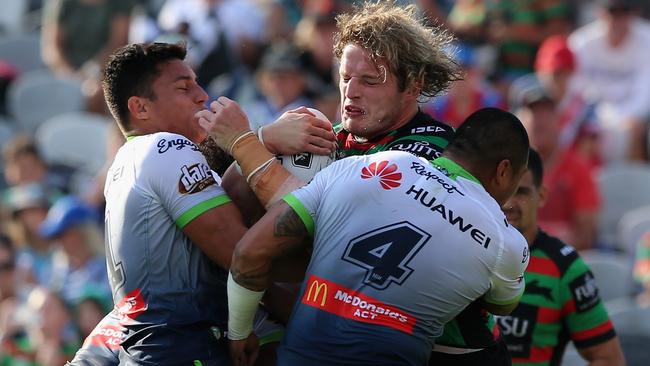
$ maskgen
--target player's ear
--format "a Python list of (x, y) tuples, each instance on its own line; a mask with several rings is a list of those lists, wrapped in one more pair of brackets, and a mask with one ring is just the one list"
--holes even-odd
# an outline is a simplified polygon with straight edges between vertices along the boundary
[(502, 187), (510, 184), (510, 179), (513, 179), (513, 168), (511, 163), (509, 159), (504, 159), (499, 162), (496, 167), (495, 174), (495, 179), (497, 186)]
[(542, 184), (539, 188), (539, 201), (538, 208), (540, 208), (544, 206), (547, 200), (548, 192), (547, 187), (543, 185)]
[(149, 118), (149, 107), (146, 99), (141, 97), (135, 96), (131, 96), (128, 100), (127, 104), (130, 112), (132, 116), (139, 120), (145, 120)]

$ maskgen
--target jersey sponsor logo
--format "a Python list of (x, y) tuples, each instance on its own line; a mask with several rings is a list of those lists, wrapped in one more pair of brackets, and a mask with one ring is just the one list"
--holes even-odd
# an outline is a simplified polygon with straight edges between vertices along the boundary
[(438, 126), (420, 126), (422, 127), (418, 127), (411, 129), (411, 134), (434, 133), (441, 132), (445, 132), (445, 128)]
[(442, 186), (442, 188), (446, 190), (449, 194), (457, 193), (464, 196), (464, 194), (460, 191), (458, 189), (455, 185), (449, 183), (442, 178), (437, 175), (432, 171), (428, 169), (428, 167), (418, 162), (412, 162), (411, 169), (417, 174), (426, 177), (426, 180), (433, 180)]
[(529, 255), (529, 250), (528, 246), (525, 246), (523, 250), (523, 257), (521, 263), (525, 263), (528, 259)]
[(310, 274), (307, 284), (307, 289), (311, 289), (311, 291), (306, 291), (301, 301), (303, 304), (314, 307), (327, 312), (344, 318), (366, 323), (386, 326), (409, 334), (413, 334), (413, 328), (416, 322), (415, 318), (409, 314), (393, 306), (388, 305), (374, 298), (341, 286), (335, 283)]
[(440, 148), (427, 142), (423, 141), (415, 141), (411, 142), (401, 142), (390, 146), (388, 150), (394, 150), (408, 152), (413, 154), (417, 156), (423, 156), (428, 158), (432, 160), (441, 156), (442, 152)]
[(376, 176), (379, 176), (380, 185), (383, 189), (388, 190), (401, 186), (402, 173), (397, 170), (398, 168), (396, 164), (391, 164), (387, 161), (382, 161), (378, 163), (374, 162), (367, 167), (364, 167), (361, 172), (361, 179), (369, 179)]
[[(487, 250), (492, 239), (485, 232), (478, 228), (473, 224), (468, 222), (462, 215), (456, 213), (452, 210), (448, 208), (442, 203), (434, 205), (437, 199), (432, 193), (423, 188), (417, 188), (413, 184), (406, 192), (406, 196), (412, 196), (414, 200), (418, 202), (425, 207), (429, 208), (433, 212), (437, 212), (442, 218), (460, 231), (467, 234), (476, 242), (481, 245)], [(430, 194), (431, 198), (427, 201), (426, 199)]]
[(124, 331), (124, 327), (117, 325), (114, 326), (100, 323), (84, 341), (83, 347), (93, 346), (102, 347), (106, 347), (113, 350), (118, 350), (125, 336)]
[(159, 154), (163, 154), (173, 148), (176, 150), (181, 150), (186, 147), (188, 147), (194, 151), (200, 151), (198, 147), (195, 144), (188, 140), (183, 138), (180, 138), (171, 140), (164, 139), (160, 139), (157, 144)]
[(322, 293), (322, 296), (320, 298), (320, 307), (324, 307), (326, 300), (328, 292), (328, 288), (326, 283), (317, 280), (313, 280), (310, 284), (306, 297), (307, 301), (309, 301), (315, 304), (318, 304), (318, 299), (320, 294)]
[(589, 271), (570, 282), (569, 287), (576, 305), (576, 312), (582, 312), (586, 311), (597, 305), (599, 301), (599, 294), (595, 279), (592, 273)]
[(564, 246), (560, 251), (563, 256), (567, 256), (575, 251), (573, 247), (569, 246)]
[(141, 314), (147, 310), (148, 306), (142, 297), (140, 288), (136, 288), (130, 292), (125, 295), (115, 306), (115, 308), (120, 318), (120, 324), (124, 324), (130, 320), (128, 319), (135, 319)]
[(531, 349), (533, 334), (537, 321), (537, 308), (531, 305), (520, 303), (514, 311), (509, 316), (495, 316), (496, 321), (502, 335), (506, 341), (508, 349), (513, 357), (524, 358), (529, 358)]
[(191, 194), (199, 192), (212, 185), (217, 184), (209, 168), (206, 164), (198, 163), (190, 166), (184, 165), (181, 168), (181, 175), (178, 186), (180, 194)]

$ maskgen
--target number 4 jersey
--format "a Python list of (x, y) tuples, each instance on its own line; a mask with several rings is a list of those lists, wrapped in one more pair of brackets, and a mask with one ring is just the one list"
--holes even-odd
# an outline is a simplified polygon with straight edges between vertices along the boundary
[(280, 365), (424, 365), (430, 356), (433, 340), (441, 334), (443, 325), (479, 296), (494, 304), (509, 304), (517, 301), (523, 290), (523, 272), (528, 262), (527, 245), (523, 237), (507, 223), (498, 205), (473, 176), (449, 159), (440, 158), (431, 163), (408, 153), (389, 151), (366, 156), (350, 157), (337, 162), (319, 173), (310, 184), (292, 193), (284, 199), (298, 214), (314, 236), (313, 253), (301, 291), (300, 299), (294, 310), (279, 357)]

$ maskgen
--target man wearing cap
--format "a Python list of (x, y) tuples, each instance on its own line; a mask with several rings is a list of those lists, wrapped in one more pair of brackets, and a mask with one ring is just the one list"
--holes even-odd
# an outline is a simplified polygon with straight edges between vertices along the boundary
[(589, 249), (594, 245), (596, 234), (597, 216), (600, 206), (600, 196), (590, 165), (573, 150), (560, 145), (560, 119), (558, 115), (556, 102), (541, 85), (535, 75), (528, 75), (515, 81), (511, 90), (510, 100), (528, 133), (532, 147), (538, 151), (547, 170), (543, 181), (548, 190), (546, 205), (540, 209), (539, 216), (540, 226), (549, 233), (572, 245), (578, 250)]
[(574, 77), (577, 66), (575, 56), (569, 47), (565, 36), (552, 36), (545, 40), (540, 46), (535, 63), (535, 74), (548, 95), (556, 101), (561, 132), (559, 144), (563, 148), (575, 149), (577, 153), (585, 158), (591, 165), (598, 166), (603, 162), (600, 149), (600, 128), (595, 113), (595, 104), (587, 101), (581, 91), (577, 90)]
[(576, 77), (577, 87), (585, 93), (587, 98), (598, 104), (597, 113), (603, 124), (604, 129), (603, 137), (616, 147), (607, 150), (610, 159), (620, 159), (647, 160), (647, 154), (644, 147), (646, 122), (650, 114), (650, 70), (647, 66), (647, 62), (650, 58), (650, 24), (636, 15), (636, 0), (598, 0), (598, 19), (575, 31), (569, 36), (569, 45), (575, 54), (578, 66)]
[(46, 219), (40, 226), (40, 233), (42, 237), (53, 241), (58, 244), (53, 257), (52, 274), (48, 282), (48, 287), (60, 293), (63, 300), (68, 304), (74, 304), (80, 300), (89, 287), (97, 291), (104, 301), (111, 298), (106, 269), (106, 264), (104, 256), (100, 254), (103, 250), (102, 234), (98, 224), (98, 214), (78, 198), (73, 196), (66, 196), (57, 200), (49, 210)]
[(246, 112), (252, 124), (251, 128), (256, 131), (259, 127), (277, 119), (283, 113), (301, 106), (312, 107), (314, 103), (306, 96), (307, 86), (307, 74), (300, 56), (300, 50), (291, 43), (276, 43), (271, 45), (263, 55), (256, 77), (256, 83), (259, 94), (255, 100), (249, 103), (243, 103), (242, 107)]

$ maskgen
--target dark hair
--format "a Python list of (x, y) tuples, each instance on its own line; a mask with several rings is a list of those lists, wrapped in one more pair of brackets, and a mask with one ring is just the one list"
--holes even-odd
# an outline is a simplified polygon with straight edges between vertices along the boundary
[(130, 128), (129, 122), (128, 99), (132, 96), (137, 96), (149, 98), (155, 100), (155, 95), (152, 88), (153, 83), (160, 73), (159, 65), (175, 59), (184, 60), (186, 53), (186, 47), (184, 43), (171, 44), (163, 43), (150, 43), (148, 44), (132, 44), (124, 46), (113, 53), (107, 63), (104, 71), (102, 84), (106, 102), (113, 116), (125, 132)]
[(529, 149), (528, 166), (528, 170), (530, 170), (533, 176), (533, 183), (537, 188), (541, 187), (543, 179), (544, 171), (543, 164), (540, 156), (537, 151), (532, 148)]
[(509, 160), (516, 171), (526, 165), (529, 146), (529, 141), (527, 133), (519, 119), (511, 113), (497, 108), (483, 108), (470, 115), (457, 130), (455, 136), (445, 150), (463, 159), (480, 169), (491, 169), (495, 167), (503, 160)]

